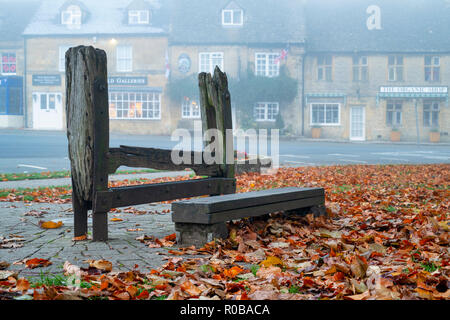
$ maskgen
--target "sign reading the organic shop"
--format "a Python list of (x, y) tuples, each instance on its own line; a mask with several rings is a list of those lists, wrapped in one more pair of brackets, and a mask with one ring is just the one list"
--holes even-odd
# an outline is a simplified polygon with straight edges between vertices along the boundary
[(53, 75), (32, 75), (32, 85), (35, 86), (60, 86), (61, 84), (61, 76), (57, 74)]
[(448, 93), (448, 87), (380, 87), (380, 93), (390, 93), (409, 94), (444, 94)]
[(109, 77), (108, 80), (108, 84), (111, 85), (147, 85), (147, 77), (126, 77), (117, 76), (113, 77)]

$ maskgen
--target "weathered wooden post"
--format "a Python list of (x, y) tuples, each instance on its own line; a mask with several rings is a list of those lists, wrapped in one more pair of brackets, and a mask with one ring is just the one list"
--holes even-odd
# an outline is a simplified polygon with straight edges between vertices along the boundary
[[(210, 73), (200, 73), (198, 78), (200, 95), (202, 126), (205, 139), (204, 146), (208, 147), (211, 143), (215, 143), (219, 150), (214, 150), (215, 153), (219, 152), (220, 169), (216, 176), (224, 178), (235, 179), (234, 143), (232, 132), (232, 124), (231, 97), (228, 88), (228, 83), (227, 76), (216, 66), (213, 77)], [(224, 221), (211, 224), (175, 223), (175, 228), (179, 233), (178, 243), (185, 243), (201, 245), (216, 238), (226, 238), (228, 234), (227, 224)], [(220, 186), (218, 192), (209, 194), (212, 196), (234, 193), (236, 186), (234, 181), (232, 190), (224, 184)], [(211, 129), (216, 129), (218, 134), (212, 137), (206, 134)], [(214, 142), (213, 138), (222, 140)]]
[[(227, 178), (235, 178), (234, 147), (232, 132), (232, 122), (231, 97), (228, 88), (228, 83), (227, 76), (216, 66), (213, 77), (208, 73), (199, 73), (199, 84), (201, 108), (202, 125), (204, 133), (211, 129), (217, 129), (221, 135), (222, 141), (218, 144), (223, 148), (220, 150), (221, 158), (221, 176)], [(205, 147), (213, 141), (206, 135)], [(227, 136), (227, 130), (229, 130), (229, 134)]]
[(79, 46), (66, 51), (66, 103), (67, 135), (69, 143), (69, 156), (71, 164), (71, 170), (73, 194), (74, 226), (75, 237), (87, 235), (87, 211), (93, 208), (93, 241), (107, 241), (107, 212), (97, 211), (93, 206), (95, 192), (106, 191), (108, 187), (108, 171), (107, 154), (109, 150), (109, 126), (108, 105), (107, 60), (106, 53), (102, 50), (91, 47)]

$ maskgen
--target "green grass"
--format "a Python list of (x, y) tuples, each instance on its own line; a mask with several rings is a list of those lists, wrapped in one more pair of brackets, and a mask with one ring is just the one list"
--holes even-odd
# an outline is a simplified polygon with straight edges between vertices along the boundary
[(422, 268), (426, 271), (431, 273), (435, 271), (440, 268), (440, 267), (436, 265), (432, 262), (430, 263), (421, 263)]
[[(50, 179), (63, 178), (70, 178), (70, 171), (66, 170), (65, 171), (43, 172), (19, 173), (0, 173), (0, 181), (11, 181), (32, 180)], [(160, 170), (150, 169), (145, 169), (141, 170), (121, 170), (116, 172), (115, 175), (122, 174), (137, 174), (148, 173), (161, 172)]]
[(289, 293), (293, 294), (300, 293), (300, 287), (293, 285), (289, 288)]
[(41, 270), (39, 278), (34, 278), (30, 279), (31, 286), (32, 288), (42, 286), (42, 285), (49, 286), (66, 286), (67, 282), (67, 278), (64, 276), (60, 275), (56, 275), (44, 274)]
[[(48, 286), (64, 286), (71, 285), (73, 281), (68, 281), (72, 278), (63, 275), (59, 275), (57, 274), (53, 275), (48, 273), (44, 274), (41, 270), (39, 277), (37, 278), (31, 278), (30, 281), (31, 287), (34, 288), (39, 287), (43, 285)], [(82, 288), (86, 288), (88, 289), (92, 287), (90, 283), (85, 281), (81, 281), (80, 283), (80, 287)]]
[(253, 275), (256, 276), (256, 274), (260, 268), (260, 266), (258, 265), (252, 265), (250, 269)]
[(387, 206), (389, 207), (385, 207), (384, 209), (389, 212), (391, 213), (395, 213), (397, 212), (397, 208), (396, 208), (392, 206)]

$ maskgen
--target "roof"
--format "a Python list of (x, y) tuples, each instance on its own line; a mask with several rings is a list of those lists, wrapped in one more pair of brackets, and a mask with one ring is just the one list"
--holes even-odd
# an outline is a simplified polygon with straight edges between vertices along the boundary
[[(303, 43), (305, 39), (305, 21), (303, 11), (302, 1), (281, 0), (190, 0), (172, 0), (171, 6), (172, 20), (172, 29), (169, 40), (172, 43), (195, 44), (268, 44)], [(244, 21), (242, 26), (222, 26), (222, 9), (236, 7), (242, 8), (244, 15)]]
[(38, 8), (38, 4), (37, 2), (14, 0), (16, 1), (6, 0), (0, 0), (0, 9), (1, 7), (0, 16), (0, 41), (21, 41), (21, 37), (22, 33), (29, 22), (32, 16)]
[[(168, 32), (169, 18), (167, 7), (161, 4), (166, 1), (158, 0), (149, 0), (145, 1), (141, 0), (108, 0), (102, 1), (98, 0), (94, 1), (90, 0), (43, 0), (40, 7), (23, 33), (26, 36), (40, 36), (51, 35), (55, 36), (78, 35), (107, 34), (113, 34), (117, 36), (133, 34), (143, 34), (148, 35), (163, 34)], [(68, 28), (67, 26), (60, 23), (61, 12), (61, 8), (66, 7), (68, 3), (76, 3), (83, 4), (81, 7), (82, 11), (87, 11), (87, 17), (78, 29)], [(152, 17), (149, 25), (128, 25), (127, 21), (127, 7), (133, 7), (137, 2), (140, 6), (144, 1), (148, 3), (152, 11)]]
[[(446, 0), (341, 0), (308, 0), (306, 10), (308, 34), (307, 51), (312, 52), (450, 52), (450, 1)], [(368, 30), (367, 21), (374, 11), (367, 12), (368, 8), (373, 5), (380, 7), (380, 19), (381, 29)]]

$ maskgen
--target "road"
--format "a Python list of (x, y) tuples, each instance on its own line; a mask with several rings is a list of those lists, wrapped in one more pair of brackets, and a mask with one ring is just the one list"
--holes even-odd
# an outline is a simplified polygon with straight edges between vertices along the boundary
[[(354, 143), (281, 140), (279, 145), (280, 165), (297, 166), (306, 166), (358, 164), (399, 164), (450, 163), (450, 145), (442, 145), (391, 144), (385, 143)], [(31, 172), (65, 170), (70, 168), (67, 152), (67, 140), (65, 132), (55, 131), (9, 130), (0, 130), (0, 172), (4, 173), (19, 172)], [(172, 141), (169, 136), (143, 136), (116, 134), (110, 134), (110, 147), (116, 147), (124, 145), (170, 149), (179, 143)]]

